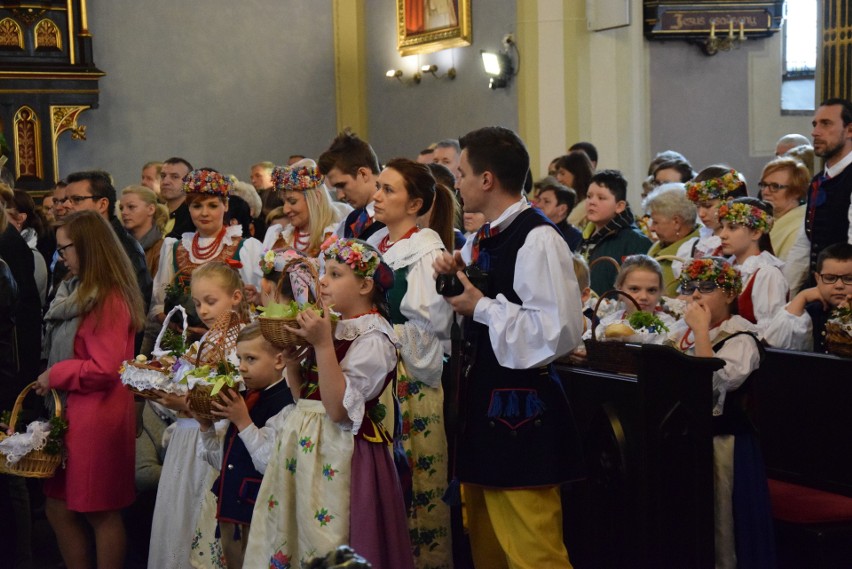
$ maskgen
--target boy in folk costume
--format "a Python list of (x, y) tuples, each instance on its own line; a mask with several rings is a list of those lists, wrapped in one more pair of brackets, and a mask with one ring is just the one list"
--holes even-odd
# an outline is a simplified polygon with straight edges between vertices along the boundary
[[(582, 468), (580, 446), (570, 409), (550, 363), (579, 344), (583, 326), (581, 300), (568, 246), (555, 226), (521, 196), (530, 158), (523, 143), (514, 132), (500, 127), (487, 127), (467, 134), (460, 141), (462, 149), (458, 185), (466, 211), (482, 211), (487, 222), (454, 258), (445, 252), (433, 265), (439, 276), (456, 275), (465, 291), (446, 300), (463, 316), (467, 374), (460, 381), (460, 423), (455, 474), (463, 485), (474, 562), (477, 567), (508, 568), (571, 567), (563, 542), (560, 483), (580, 477)], [(471, 263), (487, 274), (485, 292), (478, 290), (461, 270)]]

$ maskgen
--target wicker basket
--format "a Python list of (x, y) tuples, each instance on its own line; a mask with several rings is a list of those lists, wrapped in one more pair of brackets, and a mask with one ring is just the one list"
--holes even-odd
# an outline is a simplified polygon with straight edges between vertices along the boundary
[[(591, 338), (584, 340), (587, 353), (587, 363), (590, 368), (616, 373), (637, 375), (639, 366), (639, 353), (641, 349), (638, 345), (615, 341), (599, 341), (596, 336), (596, 330), (592, 329)], [(594, 313), (596, 321), (598, 311), (604, 299), (611, 296), (616, 297), (620, 295), (625, 297), (635, 305), (637, 309), (641, 309), (634, 298), (624, 291), (613, 289), (602, 294), (595, 305)]]
[[(32, 450), (15, 464), (9, 463), (4, 455), (0, 452), (0, 473), (13, 475), (28, 478), (51, 478), (62, 461), (62, 453), (50, 454), (43, 450)], [(18, 396), (13, 407), (9, 425), (10, 430), (14, 431), (19, 414), (26, 396), (37, 384), (33, 382), (25, 388)], [(51, 389), (51, 393), (53, 397), (56, 417), (61, 417), (62, 411), (62, 404), (58, 394), (55, 390)], [(5, 433), (0, 433), (0, 441), (8, 437)]]
[[(286, 328), (300, 329), (299, 324), (295, 318), (281, 318), (267, 317), (262, 315), (258, 318), (262, 334), (266, 340), (278, 349), (299, 349), (305, 345), (305, 340)], [(287, 262), (282, 271), (282, 276), (279, 282), (279, 291), (282, 290), (284, 280), (287, 276), (289, 267), (300, 265), (306, 269), (316, 285), (314, 290), (318, 290), (319, 282), (319, 277), (316, 267), (306, 258), (294, 258)], [(312, 301), (317, 302), (316, 297)]]
[(827, 351), (831, 354), (847, 358), (852, 358), (852, 336), (848, 333), (838, 324), (831, 322), (827, 322), (825, 328), (825, 336)]

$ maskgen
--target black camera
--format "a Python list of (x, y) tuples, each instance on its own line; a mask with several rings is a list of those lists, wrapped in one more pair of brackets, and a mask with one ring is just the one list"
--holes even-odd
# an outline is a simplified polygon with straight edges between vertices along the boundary
[[(441, 295), (446, 297), (459, 296), (464, 290), (464, 286), (455, 274), (440, 274), (436, 280), (436, 291)], [(488, 274), (475, 265), (471, 265), (462, 270), (474, 286), (485, 294), (487, 294), (487, 284)]]

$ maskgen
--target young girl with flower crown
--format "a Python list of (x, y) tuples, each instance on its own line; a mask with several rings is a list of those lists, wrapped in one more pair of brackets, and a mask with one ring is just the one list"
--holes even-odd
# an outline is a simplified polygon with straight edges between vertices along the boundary
[(726, 255), (732, 256), (736, 267), (740, 271), (743, 281), (743, 290), (738, 299), (738, 314), (757, 326), (758, 331), (762, 334), (776, 314), (782, 310), (787, 301), (789, 286), (780, 269), (783, 265), (782, 261), (773, 255), (769, 234), (774, 221), (771, 211), (771, 206), (757, 199), (746, 197), (735, 199), (720, 206), (718, 215), (722, 228), (720, 235), (722, 243), (722, 252)]
[(321, 316), (310, 309), (298, 314), (299, 329), (291, 329), (312, 347), (302, 361), (292, 352), (287, 353), (286, 380), (299, 394), (295, 408), (285, 415), (278, 431), (278, 442), (269, 460), (254, 509), (244, 566), (284, 568), (303, 566), (310, 558), (321, 556), (347, 542), (377, 569), (411, 569), (413, 562), (401, 489), (388, 447), (390, 437), (381, 422), (387, 411), (379, 404), (379, 395), (393, 380), (396, 370), (396, 338), (388, 320), (386, 293), (393, 285), (393, 275), (377, 251), (362, 241), (345, 239), (328, 242), (322, 249), (325, 267), (319, 291), (322, 304), (337, 311), (341, 318), (333, 328), (329, 308)]
[[(699, 228), (699, 236), (683, 243), (677, 250), (676, 257), (683, 259), (690, 259), (722, 254), (720, 233), (722, 228), (718, 218), (718, 208), (720, 204), (729, 199), (748, 196), (744, 178), (737, 171), (723, 165), (714, 165), (704, 169), (692, 180), (684, 185), (689, 199), (696, 204), (699, 218), (703, 226)], [(680, 270), (680, 262), (676, 261), (673, 268), (676, 272)]]
[[(198, 457), (196, 450), (200, 436), (199, 424), (191, 415), (185, 398), (177, 395), (163, 395), (159, 402), (179, 412), (172, 429), (161, 473), (154, 513), (149, 553), (149, 568), (155, 568), (224, 567), (221, 544), (214, 536), (216, 528), (216, 507), (214, 497), (210, 490), (218, 473), (204, 460)], [(248, 313), (243, 290), (243, 283), (235, 270), (223, 262), (209, 262), (192, 271), (191, 296), (197, 313), (203, 324), (210, 329), (220, 317), (235, 310), (243, 322), (247, 321)], [(185, 358), (191, 362), (209, 334), (188, 348)], [(176, 372), (176, 380), (186, 375), (193, 366), (183, 363)], [(230, 348), (225, 355), (233, 363), (237, 364), (234, 346), (225, 346)]]
[(683, 320), (678, 321), (669, 332), (666, 343), (689, 355), (719, 358), (725, 362), (725, 366), (713, 373), (713, 429), (716, 538), (716, 568), (734, 568), (740, 566), (766, 568), (775, 567), (773, 533), (766, 478), (752, 423), (746, 413), (750, 388), (749, 377), (760, 365), (762, 351), (754, 325), (743, 318), (732, 314), (732, 309), (742, 288), (741, 274), (730, 263), (718, 256), (689, 261), (683, 268), (679, 282), (680, 293), (688, 298)]

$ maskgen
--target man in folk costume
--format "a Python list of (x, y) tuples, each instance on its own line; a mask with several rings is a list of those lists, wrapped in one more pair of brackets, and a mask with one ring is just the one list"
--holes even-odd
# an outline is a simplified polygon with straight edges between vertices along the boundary
[[(583, 327), (580, 295), (568, 246), (553, 223), (527, 202), (522, 193), (530, 159), (522, 141), (514, 132), (500, 127), (487, 127), (467, 134), (459, 140), (462, 148), (458, 184), (466, 211), (482, 212), (487, 222), (454, 258), (446, 252), (433, 263), (438, 275), (456, 275), (465, 291), (446, 299), (464, 319), (465, 374), (460, 380), (460, 423), (457, 441), (455, 477), (462, 483), (474, 562), (478, 568), (571, 568), (563, 541), (560, 484), (583, 475), (580, 442), (568, 403), (550, 363), (579, 343)], [(471, 264), (487, 274), (484, 292), (475, 287), (461, 270)]]

